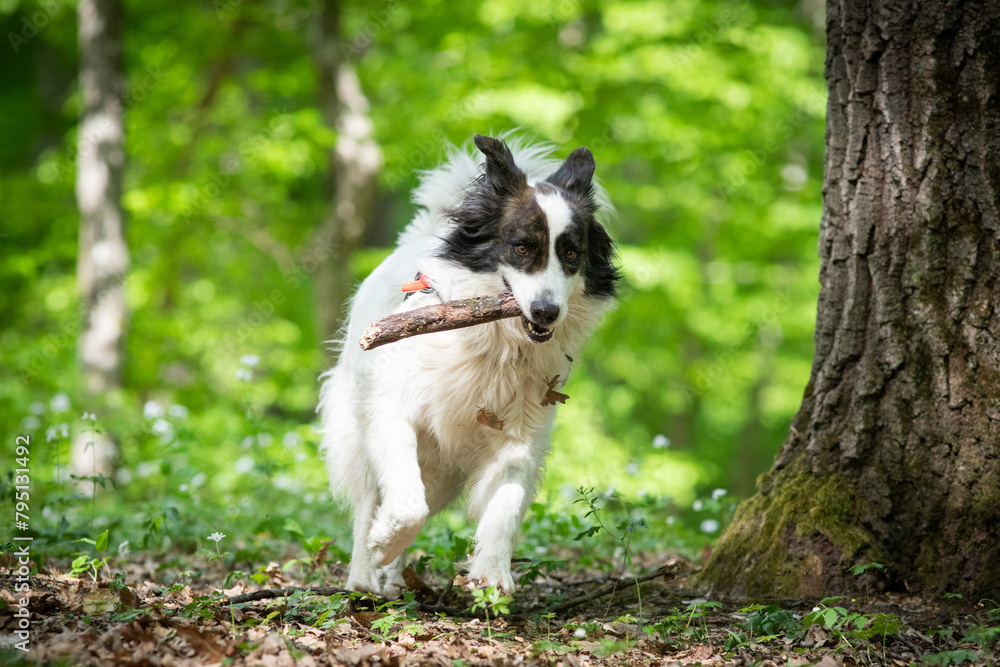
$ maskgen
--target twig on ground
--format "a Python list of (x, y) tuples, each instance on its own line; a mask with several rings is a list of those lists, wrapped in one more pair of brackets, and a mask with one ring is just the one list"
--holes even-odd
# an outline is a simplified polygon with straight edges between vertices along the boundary
[(500, 294), (443, 302), (391, 315), (376, 321), (368, 326), (358, 342), (365, 351), (412, 336), (473, 326), (520, 315), (521, 311), (511, 292), (505, 292)]
[(267, 589), (231, 596), (227, 598), (227, 604), (237, 604), (281, 597), (287, 597), (299, 592), (322, 596), (329, 596), (337, 594), (350, 594), (355, 592), (343, 588), (318, 586), (319, 587), (291, 587), (275, 589)]
[(603, 587), (591, 592), (566, 601), (547, 610), (556, 613), (561, 613), (592, 600), (605, 596), (617, 591), (621, 591), (645, 582), (662, 577), (668, 580), (673, 579), (677, 574), (675, 565), (669, 564), (660, 567), (652, 573), (624, 581), (617, 579), (613, 582)]
[[(677, 576), (676, 565), (670, 564), (659, 567), (655, 572), (625, 581), (617, 580), (600, 588), (547, 609), (542, 607), (504, 616), (509, 620), (516, 620), (537, 612), (547, 611), (557, 613), (565, 612), (587, 602), (615, 592), (627, 589), (657, 578), (663, 577), (669, 580)], [(237, 604), (281, 597), (285, 597), (301, 592), (314, 595), (327, 596), (338, 594), (350, 594), (357, 593), (340, 587), (290, 587), (275, 589), (268, 589), (227, 597), (226, 604)], [(418, 603), (418, 610), (427, 613), (443, 613), (449, 616), (467, 618), (486, 618), (483, 614), (441, 606), (454, 585), (452, 579), (435, 604)], [(378, 597), (379, 603), (388, 601)]]

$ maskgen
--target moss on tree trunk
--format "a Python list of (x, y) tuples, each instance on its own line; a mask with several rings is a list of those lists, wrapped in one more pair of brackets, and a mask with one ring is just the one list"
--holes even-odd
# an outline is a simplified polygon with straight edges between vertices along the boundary
[(815, 361), (803, 402), (773, 469), (758, 480), (759, 493), (742, 505), (707, 566), (705, 576), (717, 590), (740, 594), (820, 595), (864, 589), (864, 581), (845, 572), (852, 563), (879, 562), (888, 565), (879, 582), (889, 588), (933, 594), (997, 595), (1000, 591), (1000, 220), (1000, 3), (980, 1), (829, 0), (826, 72), (829, 88), (823, 218), (820, 231), (821, 289), (818, 306)]

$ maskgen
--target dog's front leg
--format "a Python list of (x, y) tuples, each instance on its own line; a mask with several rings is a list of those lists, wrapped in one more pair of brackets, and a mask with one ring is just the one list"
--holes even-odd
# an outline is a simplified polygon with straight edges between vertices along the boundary
[(470, 563), (469, 578), (475, 585), (495, 586), (505, 592), (513, 591), (514, 583), (511, 571), (511, 560), (514, 544), (525, 513), (533, 497), (535, 483), (538, 473), (538, 464), (533, 460), (531, 446), (524, 444), (511, 444), (504, 448), (501, 454), (483, 473), (475, 484), (469, 505), (472, 515), (479, 516), (475, 551)]
[(427, 520), (429, 512), (417, 456), (417, 438), (412, 426), (406, 421), (398, 417), (380, 416), (370, 429), (368, 436), (369, 453), (379, 486), (381, 501), (368, 534), (366, 544), (376, 565), (388, 566), (410, 545)]

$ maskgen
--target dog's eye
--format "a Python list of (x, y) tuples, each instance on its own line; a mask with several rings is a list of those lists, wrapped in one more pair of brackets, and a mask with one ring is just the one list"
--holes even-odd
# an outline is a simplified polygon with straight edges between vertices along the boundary
[(568, 250), (565, 252), (565, 256), (566, 260), (570, 261), (574, 261), (577, 257), (577, 252), (573, 250)]
[(520, 255), (524, 255), (526, 254), (528, 250), (525, 244), (519, 244), (515, 246), (515, 251)]

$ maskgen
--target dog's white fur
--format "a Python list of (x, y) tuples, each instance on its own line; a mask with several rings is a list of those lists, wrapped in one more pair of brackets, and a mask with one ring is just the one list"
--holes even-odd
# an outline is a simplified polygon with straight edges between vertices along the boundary
[[(322, 444), (334, 493), (346, 493), (354, 510), (354, 544), (347, 587), (398, 598), (403, 588), (403, 554), (430, 516), (446, 507), (466, 486), (470, 519), (478, 520), (475, 551), (469, 564), (469, 579), (481, 585), (514, 590), (510, 564), (514, 542), (544, 464), (555, 408), (541, 406), (547, 379), (568, 377), (571, 362), (611, 300), (584, 295), (582, 274), (567, 277), (552, 256), (545, 271), (531, 275), (501, 269), (494, 273), (477, 273), (436, 257), (450, 222), (443, 212), (456, 204), (481, 170), (483, 156), (455, 148), (441, 167), (425, 173), (413, 199), (421, 208), (399, 239), (396, 250), (363, 281), (353, 300), (337, 366), (324, 375), (319, 408), (322, 420)], [(372, 351), (362, 351), (357, 342), (366, 325), (389, 314), (445, 300), (500, 293), (506, 277), (519, 303), (528, 304), (542, 292), (562, 305), (551, 341), (535, 344), (526, 338), (519, 318), (405, 339)], [(530, 185), (551, 175), (560, 165), (549, 146), (528, 147), (508, 137), (516, 164), (526, 173)], [(552, 231), (569, 222), (569, 208), (558, 195), (536, 195)], [(418, 270), (430, 277), (438, 294), (417, 293), (404, 301), (400, 285), (412, 280)], [(500, 431), (477, 422), (480, 407), (495, 413), (504, 424)], [(599, 186), (595, 193), (605, 215), (611, 207)]]

